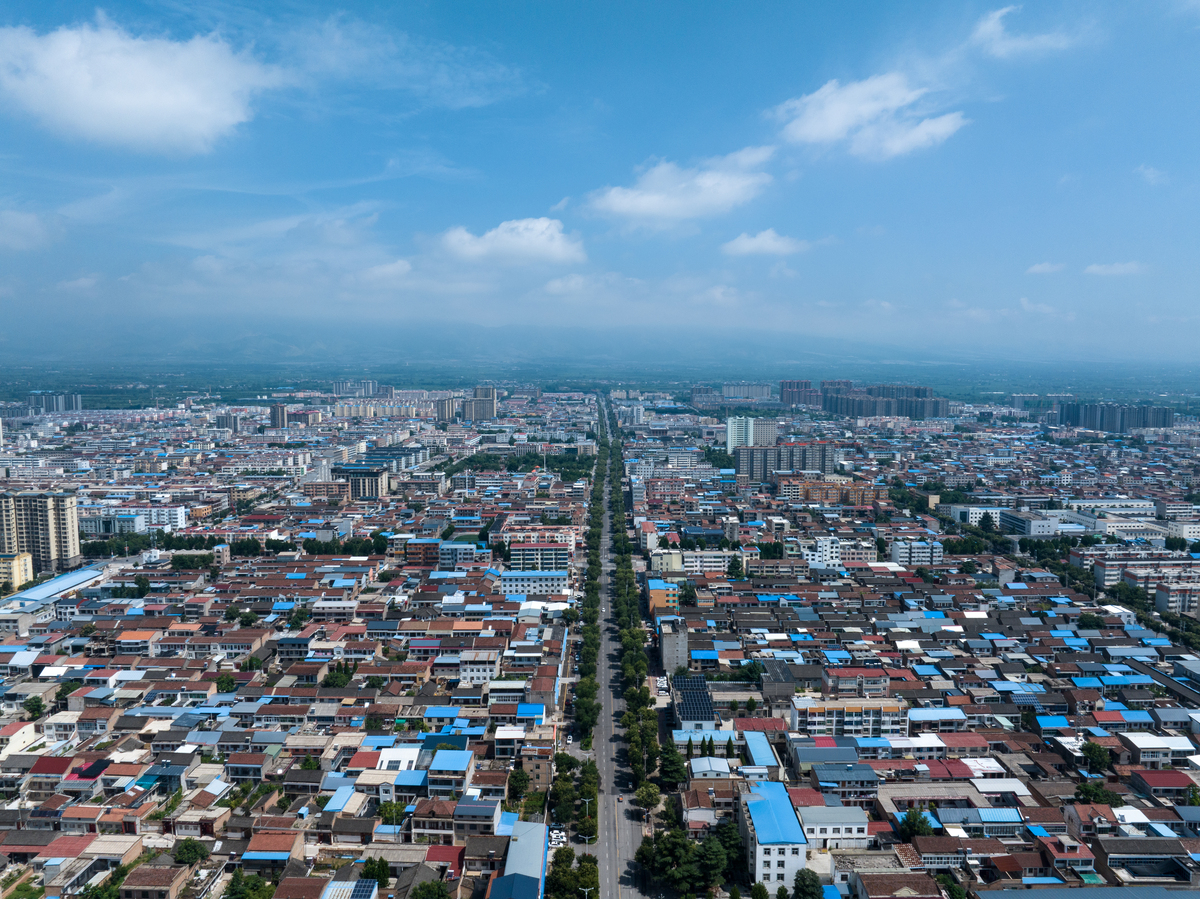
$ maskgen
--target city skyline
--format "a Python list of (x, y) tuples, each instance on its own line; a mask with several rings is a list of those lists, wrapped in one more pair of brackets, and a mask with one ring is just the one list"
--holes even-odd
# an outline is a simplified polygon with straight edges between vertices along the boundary
[(355, 5), (337, 13), (312, 4), (192, 11), (146, 3), (17, 5), (0, 14), (0, 172), (0, 302), (13, 322), (0, 341), (10, 358), (142, 353), (345, 358), (357, 349), (421, 356), (469, 347), (502, 355), (683, 357), (761, 339), (764, 351), (986, 361), (996, 357), (1184, 363), (1196, 334), (1190, 279), (1195, 227), (1185, 205), (1194, 190), (1190, 60), (1200, 18), (1188, 5), (899, 5), (883, 8), (706, 8), (685, 17), (681, 6), (487, 9)]

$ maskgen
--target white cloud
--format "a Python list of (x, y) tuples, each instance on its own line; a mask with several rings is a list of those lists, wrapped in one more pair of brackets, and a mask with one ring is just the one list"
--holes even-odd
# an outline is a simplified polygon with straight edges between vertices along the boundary
[(36, 214), (10, 210), (0, 210), (0, 248), (9, 250), (20, 251), (35, 249), (48, 243), (54, 238), (57, 229), (43, 217)]
[(1024, 311), (1047, 315), (1055, 313), (1054, 307), (1044, 304), (1032, 303), (1028, 298), (1022, 297), (1019, 301), (1021, 307)]
[(88, 290), (94, 287), (100, 279), (99, 274), (92, 274), (79, 277), (75, 279), (58, 282), (56, 286), (59, 290), (74, 291)]
[(589, 287), (589, 281), (581, 274), (574, 273), (559, 278), (553, 279), (546, 283), (545, 288), (546, 292), (558, 296), (577, 294)]
[(788, 255), (808, 250), (811, 246), (807, 241), (799, 240), (776, 233), (774, 229), (767, 229), (752, 236), (745, 233), (722, 245), (721, 250), (728, 255), (738, 256), (749, 255)]
[(591, 196), (591, 206), (599, 212), (632, 220), (639, 223), (663, 226), (686, 220), (721, 214), (749, 202), (759, 195), (772, 180), (769, 174), (759, 170), (773, 155), (774, 147), (747, 147), (729, 155), (708, 160), (696, 168), (683, 168), (670, 161), (660, 162), (642, 173), (633, 187), (605, 187)]
[(257, 92), (282, 83), (281, 74), (246, 54), (236, 52), (218, 36), (197, 36), (185, 41), (133, 36), (100, 17), (96, 23), (63, 28), (41, 36), (28, 27), (0, 27), (0, 96), (50, 129), (64, 135), (145, 152), (191, 154), (207, 152), (221, 138), (252, 117), (251, 102)]
[(1125, 263), (1097, 264), (1088, 265), (1083, 271), (1088, 274), (1103, 276), (1122, 276), (1139, 274), (1145, 271), (1144, 266), (1138, 262), (1127, 262)]
[(377, 24), (339, 14), (314, 27), (292, 33), (287, 42), (302, 71), (316, 78), (360, 82), (381, 90), (405, 92), (425, 104), (455, 109), (480, 107), (523, 91), (526, 87), (519, 72), (498, 62), (482, 52), (382, 28)]
[(559, 220), (542, 217), (507, 221), (481, 236), (475, 236), (462, 226), (449, 229), (442, 237), (443, 248), (461, 259), (477, 261), (573, 263), (587, 261), (581, 240), (563, 233), (563, 223)]
[(1024, 35), (1012, 34), (1005, 28), (1004, 18), (1021, 7), (1015, 6), (1008, 6), (985, 15), (978, 23), (970, 40), (990, 55), (997, 58), (1005, 58), (1028, 53), (1041, 53), (1069, 48), (1076, 40), (1071, 36), (1058, 32)]
[(1133, 171), (1138, 174), (1150, 185), (1157, 186), (1170, 182), (1167, 173), (1150, 166), (1144, 164), (1139, 166)]
[(374, 266), (365, 270), (361, 276), (361, 280), (369, 284), (381, 286), (395, 286), (404, 282), (406, 278), (412, 271), (412, 264), (406, 260), (400, 259), (393, 262)]
[(1052, 274), (1063, 270), (1065, 266), (1060, 263), (1043, 262), (1032, 265), (1026, 271), (1027, 274)]
[(904, 74), (893, 72), (845, 84), (833, 79), (813, 93), (786, 102), (775, 108), (773, 115), (784, 122), (783, 135), (789, 142), (803, 144), (833, 144), (848, 140), (850, 151), (857, 156), (873, 159), (887, 159), (942, 143), (969, 122), (960, 111), (926, 117), (916, 106), (928, 90), (911, 86)]

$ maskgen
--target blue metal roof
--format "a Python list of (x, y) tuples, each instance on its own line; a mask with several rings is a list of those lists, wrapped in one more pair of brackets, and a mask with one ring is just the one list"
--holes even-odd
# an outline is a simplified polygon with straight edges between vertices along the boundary
[(329, 812), (339, 812), (344, 810), (346, 805), (355, 794), (355, 789), (350, 786), (342, 786), (337, 789), (326, 805), (325, 810)]
[(982, 823), (1021, 823), (1023, 820), (1019, 809), (1013, 808), (981, 808), (976, 810)]
[(436, 751), (429, 770), (446, 771), (467, 771), (474, 762), (476, 756), (472, 751), (452, 750), (442, 750)]
[(1042, 728), (1066, 728), (1070, 726), (1069, 722), (1065, 716), (1051, 715), (1046, 715), (1042, 716), (1036, 716), (1037, 725)]
[(745, 731), (744, 736), (744, 741), (753, 766), (773, 766), (779, 764), (765, 734), (755, 731)]
[(752, 791), (751, 796), (761, 797), (747, 802), (746, 806), (754, 825), (758, 844), (806, 844), (806, 840), (803, 831), (784, 785), (776, 782), (759, 782)]

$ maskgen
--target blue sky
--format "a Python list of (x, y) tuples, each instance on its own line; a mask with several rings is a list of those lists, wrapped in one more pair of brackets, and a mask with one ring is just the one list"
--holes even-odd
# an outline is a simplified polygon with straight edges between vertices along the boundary
[(628, 334), (689, 340), (706, 353), (729, 341), (830, 348), (854, 343), (885, 351), (1026, 358), (1188, 360), (1199, 331), (1197, 316), (1197, 50), (1200, 4), (620, 4), (349, 4), (238, 4), (13, 2), (0, 9), (0, 305), (12, 326), (0, 338), (7, 353), (45, 351), (48, 346), (145, 348), (147, 341), (219, 348), (220, 340), (271, 337), (301, 348), (331, 345), (336, 335), (397, 347), (466, 325), (584, 348)]

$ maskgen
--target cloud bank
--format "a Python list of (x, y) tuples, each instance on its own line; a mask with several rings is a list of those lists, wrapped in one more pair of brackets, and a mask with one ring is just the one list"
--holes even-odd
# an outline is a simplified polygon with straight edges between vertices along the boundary
[(252, 117), (252, 100), (259, 91), (282, 84), (281, 72), (235, 50), (218, 36), (197, 36), (187, 41), (135, 37), (100, 17), (97, 23), (61, 28), (41, 36), (28, 27), (0, 27), (0, 98), (60, 135), (143, 152), (188, 155), (209, 152), (219, 140)]

